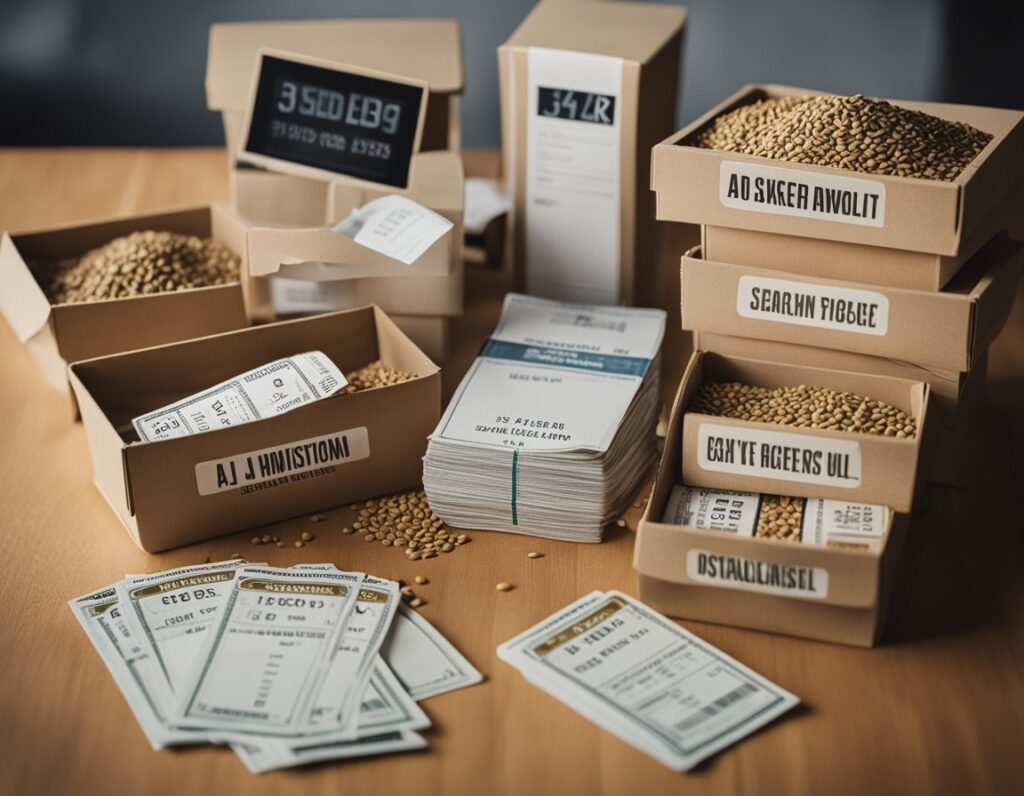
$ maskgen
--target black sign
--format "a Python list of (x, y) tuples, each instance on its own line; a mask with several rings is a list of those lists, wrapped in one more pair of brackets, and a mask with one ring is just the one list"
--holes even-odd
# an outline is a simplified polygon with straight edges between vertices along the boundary
[(538, 87), (538, 115), (545, 117), (587, 122), (611, 126), (614, 122), (615, 96), (562, 89)]
[(421, 107), (427, 96), (424, 88), (361, 74), (336, 70), (263, 55), (245, 150), (251, 153), (396, 187), (407, 187)]

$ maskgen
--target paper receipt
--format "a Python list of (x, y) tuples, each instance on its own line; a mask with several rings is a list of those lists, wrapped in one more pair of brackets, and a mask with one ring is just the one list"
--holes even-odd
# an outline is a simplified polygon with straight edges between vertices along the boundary
[(242, 374), (182, 400), (133, 419), (132, 423), (140, 439), (144, 442), (180, 437), (256, 420), (289, 411), (309, 402), (328, 397), (347, 385), (347, 380), (339, 368), (322, 352), (314, 351), (283, 358)]

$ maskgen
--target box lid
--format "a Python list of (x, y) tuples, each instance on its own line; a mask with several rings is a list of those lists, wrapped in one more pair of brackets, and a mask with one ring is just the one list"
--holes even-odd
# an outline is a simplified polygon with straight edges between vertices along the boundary
[(427, 82), (431, 92), (446, 94), (460, 93), (463, 89), (463, 72), (459, 23), (453, 19), (334, 19), (319, 20), (219, 23), (210, 28), (206, 81), (207, 105), (212, 110), (243, 110), (247, 100), (258, 51), (263, 48), (291, 51), (307, 56), (349, 64), (367, 69), (409, 76)]
[[(758, 157), (688, 145), (692, 137), (719, 115), (764, 98), (824, 92), (778, 85), (748, 85), (689, 125), (653, 148), (651, 185), (656, 194), (658, 219), (722, 226), (948, 255), (959, 255), (961, 241), (1001, 202), (1011, 200), (1010, 187), (1020, 178), (1024, 159), (1024, 112), (964, 105), (888, 100), (894, 104), (953, 121), (967, 123), (994, 136), (987, 146), (953, 181), (888, 176)], [(774, 180), (854, 197), (857, 207), (873, 198), (868, 212), (831, 210), (810, 212), (774, 201), (726, 201), (722, 194), (732, 175), (755, 171), (769, 173)]]
[(605, 0), (541, 0), (502, 46), (509, 47), (540, 47), (610, 55), (640, 63), (650, 61), (684, 25), (687, 15), (686, 7), (634, 2), (609, 2)]

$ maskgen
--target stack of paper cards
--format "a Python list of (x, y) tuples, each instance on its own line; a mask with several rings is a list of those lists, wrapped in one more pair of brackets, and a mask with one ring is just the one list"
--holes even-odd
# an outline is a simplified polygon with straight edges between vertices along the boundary
[(593, 592), (497, 648), (499, 657), (519, 669), (526, 679), (622, 740), (675, 770), (688, 770), (706, 758), (775, 719), (798, 703), (798, 699), (631, 597), (615, 592)]
[(656, 424), (659, 411), (659, 353), (666, 317), (661, 310), (574, 305), (509, 293), (498, 325), (464, 378), (430, 440), (424, 462), (424, 487), (433, 511), (451, 526), (508, 531), (574, 541), (599, 542), (606, 522), (622, 513), (656, 457)]
[(342, 572), (331, 564), (301, 565), (286, 569), (230, 561), (181, 568), (151, 575), (134, 576), (69, 603), (117, 683), (153, 748), (204, 742), (230, 744), (249, 769), (256, 773), (306, 763), (423, 748), (427, 741), (418, 733), (431, 723), (416, 701), (482, 681), (480, 673), (424, 619), (400, 603), (398, 584), (359, 573)]

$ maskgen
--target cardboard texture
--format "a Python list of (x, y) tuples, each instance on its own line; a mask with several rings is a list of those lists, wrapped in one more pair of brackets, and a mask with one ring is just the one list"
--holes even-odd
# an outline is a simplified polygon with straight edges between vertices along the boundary
[(924, 368), (904, 362), (872, 356), (803, 345), (704, 332), (695, 332), (695, 347), (701, 350), (730, 356), (777, 361), (817, 368), (865, 373), (928, 383), (930, 392), (929, 421), (933, 427), (948, 430), (956, 429), (961, 405), (971, 395), (973, 387), (979, 383), (975, 373), (984, 364), (986, 357), (982, 357), (970, 373)]
[[(463, 171), (459, 155), (448, 152), (430, 152), (414, 156), (409, 190), (401, 191), (336, 182), (322, 184), (289, 175), (275, 175), (239, 170), (237, 176), (247, 239), (247, 269), (242, 278), (248, 312), (254, 320), (268, 321), (276, 319), (268, 277), (277, 276), (313, 280), (344, 281), (348, 306), (376, 303), (389, 314), (438, 318), (461, 315), (463, 307), (464, 264), (462, 254)], [(349, 215), (350, 211), (376, 198), (393, 193), (406, 196), (450, 220), (454, 227), (435, 242), (417, 262), (409, 266), (353, 242), (346, 236), (326, 228)]]
[(1000, 236), (978, 252), (967, 267), (941, 292), (909, 290), (803, 276), (704, 259), (700, 250), (693, 250), (682, 258), (681, 274), (682, 328), (819, 347), (893, 359), (947, 371), (967, 372), (1003, 329), (1010, 312), (1019, 282), (1024, 245)]
[(248, 325), (239, 283), (84, 303), (51, 304), (35, 276), (46, 263), (77, 257), (120, 236), (142, 230), (159, 230), (214, 238), (241, 256), (244, 264), (244, 228), (235, 214), (219, 205), (71, 224), (38, 231), (12, 234), (4, 232), (0, 241), (0, 310), (20, 341), (30, 350), (48, 383), (60, 391), (68, 391), (67, 364), (79, 360), (242, 328)]
[(371, 70), (402, 75), (426, 82), (430, 89), (421, 143), (422, 151), (459, 149), (461, 141), (457, 96), (464, 89), (460, 30), (457, 20), (451, 19), (342, 19), (323, 20), (218, 23), (210, 28), (206, 77), (207, 106), (222, 113), (229, 160), (233, 166), (241, 137), (242, 120), (258, 51), (262, 48), (284, 50), (315, 58), (339, 62)]
[(617, 98), (621, 124), (619, 152), (619, 293), (623, 304), (652, 305), (656, 302), (659, 225), (655, 224), (653, 199), (648, 188), (651, 147), (666, 136), (673, 126), (686, 14), (686, 8), (635, 2), (626, 3), (597, 0), (541, 0), (497, 52), (501, 93), (503, 173), (514, 204), (508, 218), (505, 261), (514, 273), (519, 290), (526, 285), (526, 195), (527, 189), (528, 59), (532, 48), (604, 55), (622, 59), (621, 94)]
[[(138, 545), (150, 553), (244, 529), (378, 495), (411, 488), (419, 483), (426, 440), (440, 416), (440, 376), (438, 367), (409, 341), (379, 308), (369, 307), (305, 319), (283, 322), (72, 364), (69, 376), (80, 406), (92, 457), (95, 483)], [(346, 373), (377, 359), (399, 369), (414, 372), (420, 377), (402, 384), (314, 401), (285, 414), (194, 435), (146, 443), (132, 442), (131, 418), (180, 399), (253, 368), (282, 357), (309, 350), (321, 350)], [(370, 455), (305, 472), (252, 482), (260, 487), (232, 488), (201, 496), (197, 486), (197, 464), (366, 428)]]
[[(925, 383), (887, 377), (735, 357), (696, 350), (690, 360), (681, 386), (684, 414), (682, 424), (683, 451), (681, 472), (683, 483), (703, 487), (837, 499), (888, 506), (899, 513), (912, 511), (922, 442), (928, 433), (927, 414), (929, 387)], [(771, 388), (804, 384), (851, 392), (884, 402), (911, 414), (919, 430), (914, 438), (902, 439), (869, 434), (808, 428), (797, 428), (711, 416), (685, 410), (700, 385), (713, 382), (737, 382)], [(810, 469), (816, 459), (818, 471)]]
[[(739, 537), (729, 533), (668, 524), (661, 521), (672, 486), (679, 481), (684, 442), (682, 431), (687, 394), (685, 382), (680, 385), (671, 414), (665, 448), (650, 499), (638, 527), (633, 563), (638, 575), (639, 598), (657, 611), (676, 617), (866, 647), (875, 646), (881, 635), (896, 569), (907, 531), (908, 516), (890, 511), (882, 548), (876, 551), (810, 546), (771, 540)], [(691, 554), (703, 553), (779, 567), (807, 578), (816, 577), (817, 595), (754, 592), (746, 583), (709, 584), (693, 579), (688, 564)]]
[(432, 360), (439, 364), (445, 364), (451, 352), (451, 336), (452, 318), (445, 316), (430, 316), (391, 314), (390, 317), (402, 332), (422, 351)]
[[(823, 92), (777, 85), (747, 85), (694, 122), (654, 147), (650, 185), (657, 196), (657, 218), (678, 221), (958, 257), (973, 244), (972, 237), (989, 215), (1005, 213), (1005, 203), (1016, 201), (1011, 187), (1019, 184), (1024, 160), (1024, 116), (1022, 112), (972, 106), (889, 100), (895, 104), (971, 125), (995, 137), (954, 182), (885, 176), (776, 160), (691, 146), (693, 137), (720, 114), (764, 98)], [(726, 206), (721, 191), (729, 182), (728, 176), (758, 168), (769, 169), (772, 177), (810, 186), (822, 185), (838, 192), (848, 191), (859, 202), (865, 197), (877, 197), (868, 214), (835, 212), (819, 218), (767, 203), (744, 202), (742, 208)]]

